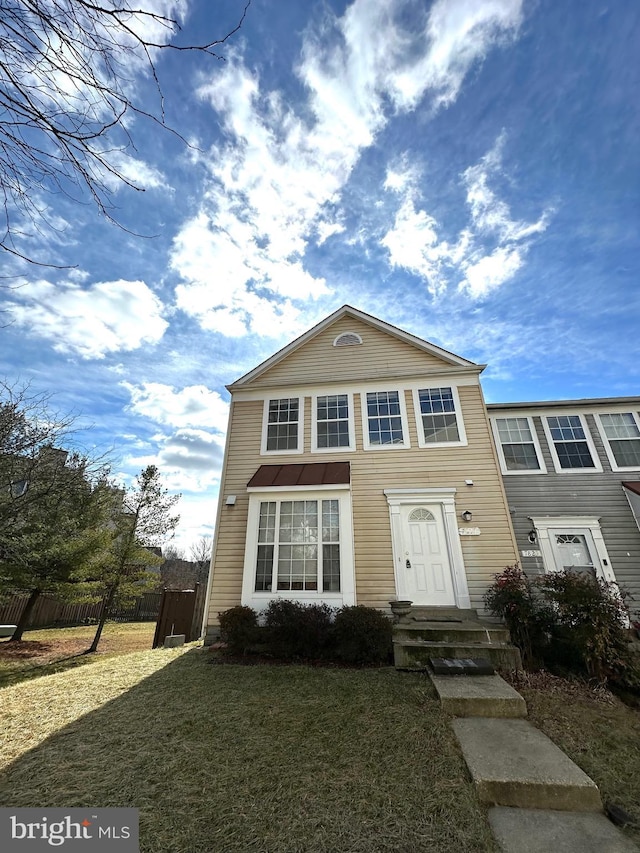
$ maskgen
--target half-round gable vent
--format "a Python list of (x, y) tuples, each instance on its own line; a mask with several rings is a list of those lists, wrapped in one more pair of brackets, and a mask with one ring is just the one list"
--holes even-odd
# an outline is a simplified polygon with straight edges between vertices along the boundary
[(363, 343), (361, 336), (353, 332), (347, 332), (336, 337), (333, 343), (333, 346), (337, 347), (357, 345)]

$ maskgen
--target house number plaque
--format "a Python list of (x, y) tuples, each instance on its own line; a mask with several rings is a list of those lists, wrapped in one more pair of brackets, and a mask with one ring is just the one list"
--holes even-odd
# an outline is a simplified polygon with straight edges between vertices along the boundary
[(462, 528), (459, 528), (459, 535), (464, 536), (471, 536), (480, 535), (480, 528), (476, 527), (466, 527)]

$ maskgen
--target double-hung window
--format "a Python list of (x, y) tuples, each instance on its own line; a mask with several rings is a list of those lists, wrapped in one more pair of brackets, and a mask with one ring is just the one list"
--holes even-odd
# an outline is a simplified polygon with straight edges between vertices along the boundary
[(503, 473), (545, 473), (546, 471), (533, 425), (530, 419), (526, 417), (515, 417), (495, 418), (493, 422), (497, 446)]
[(414, 390), (414, 402), (418, 427), (418, 433), (419, 443), (421, 447), (457, 445), (466, 444), (466, 438), (460, 414), (460, 406), (457, 394), (457, 389), (453, 387), (434, 387)]
[(640, 429), (635, 413), (627, 412), (625, 413), (605, 413), (597, 415), (605, 441), (605, 445), (613, 470), (640, 469)]
[(341, 592), (340, 551), (340, 523), (339, 500), (335, 498), (318, 500), (269, 500), (260, 502), (257, 551), (255, 571), (255, 592), (289, 591)]
[(355, 438), (353, 426), (352, 407), (352, 398), (349, 393), (318, 396), (314, 398), (313, 403), (315, 416), (312, 426), (312, 448), (319, 451), (346, 450), (355, 450)]
[(601, 471), (601, 467), (589, 434), (580, 414), (567, 415), (547, 416), (545, 428), (549, 441), (550, 448), (557, 471)]
[(403, 393), (396, 390), (382, 391), (366, 392), (363, 397), (364, 444), (366, 449), (395, 448), (409, 447), (409, 442)]
[(262, 452), (287, 453), (302, 452), (302, 423), (301, 398), (290, 398), (268, 399), (265, 404)]

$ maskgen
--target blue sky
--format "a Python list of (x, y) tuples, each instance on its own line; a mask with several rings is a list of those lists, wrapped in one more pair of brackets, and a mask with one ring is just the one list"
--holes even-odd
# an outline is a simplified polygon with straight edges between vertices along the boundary
[[(302, 3), (297, 0), (253, 0), (241, 31), (225, 46), (225, 63), (194, 54), (163, 53), (157, 60), (168, 122), (193, 144), (190, 148), (149, 122), (134, 120), (129, 128), (136, 147), (117, 162), (146, 192), (115, 188), (116, 217), (133, 235), (102, 219), (91, 205), (41, 194), (57, 230), (32, 229), (21, 238), (22, 249), (68, 269), (27, 266), (5, 255), (0, 260), (13, 285), (0, 291), (4, 315), (0, 375), (55, 394), (56, 407), (78, 413), (85, 445), (113, 452), (117, 476), (126, 481), (150, 461), (159, 465), (170, 488), (183, 493), (179, 546), (213, 532), (228, 402), (226, 385), (346, 302), (474, 361), (489, 364), (482, 381), (488, 401), (536, 400), (637, 394), (640, 369), (638, 323), (640, 76), (640, 5), (582, 0), (366, 0)], [(156, 7), (183, 14), (182, 44), (224, 35), (241, 15), (243, 2), (153, 0)], [(139, 102), (155, 111), (158, 103), (149, 79), (132, 67), (131, 85)]]

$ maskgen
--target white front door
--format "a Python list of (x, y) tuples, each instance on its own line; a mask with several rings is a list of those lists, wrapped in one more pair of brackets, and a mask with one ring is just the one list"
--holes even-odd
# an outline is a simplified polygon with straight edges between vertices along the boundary
[(455, 605), (456, 601), (441, 505), (403, 505), (400, 509), (402, 537), (402, 550), (400, 564), (398, 568), (401, 580), (402, 595), (417, 605), (440, 606)]
[(602, 577), (602, 570), (590, 529), (571, 529), (549, 528), (549, 536), (555, 564), (556, 570)]

